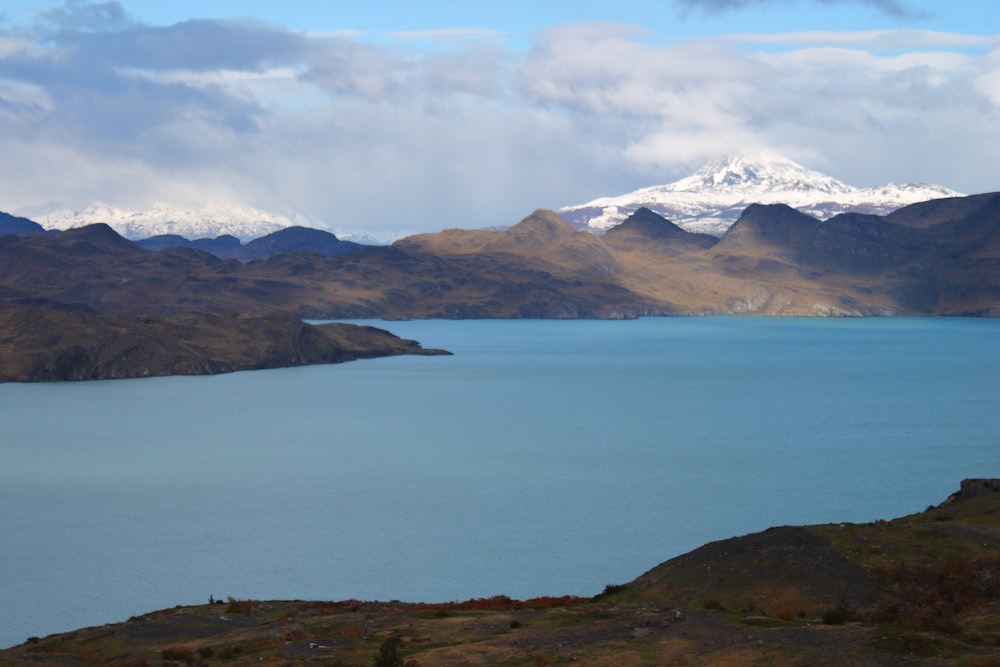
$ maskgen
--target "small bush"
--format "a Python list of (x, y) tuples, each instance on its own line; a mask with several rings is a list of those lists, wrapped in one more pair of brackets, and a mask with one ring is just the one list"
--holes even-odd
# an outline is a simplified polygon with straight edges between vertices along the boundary
[(852, 617), (851, 611), (842, 606), (829, 609), (823, 613), (822, 618), (824, 624), (831, 625), (842, 625), (848, 622)]
[(262, 603), (256, 600), (250, 599), (241, 600), (229, 596), (227, 602), (226, 613), (231, 614), (251, 615), (263, 607)]
[(392, 636), (385, 640), (381, 645), (373, 663), (373, 667), (404, 667), (404, 662), (398, 653), (398, 647), (401, 642), (401, 638), (397, 636)]
[(621, 592), (627, 589), (624, 584), (610, 584), (610, 583), (605, 586), (604, 590), (593, 598), (594, 600), (598, 600)]
[(243, 652), (243, 647), (238, 644), (228, 644), (219, 649), (217, 653), (218, 658), (225, 660), (232, 658)]
[(789, 622), (795, 620), (795, 614), (788, 607), (777, 610), (773, 615), (780, 620)]
[(161, 650), (161, 657), (165, 660), (185, 662), (190, 665), (198, 663), (198, 659), (194, 651), (185, 647), (172, 647)]

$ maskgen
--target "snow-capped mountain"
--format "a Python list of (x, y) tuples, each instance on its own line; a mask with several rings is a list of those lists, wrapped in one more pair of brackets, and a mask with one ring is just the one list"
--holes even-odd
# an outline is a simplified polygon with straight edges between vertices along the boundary
[(687, 230), (721, 236), (749, 204), (786, 204), (818, 219), (826, 219), (844, 211), (883, 215), (906, 205), (937, 198), (963, 196), (958, 192), (936, 185), (914, 183), (863, 189), (856, 188), (785, 158), (771, 155), (754, 159), (743, 156), (730, 157), (707, 164), (692, 175), (669, 184), (644, 188), (620, 196), (600, 198), (584, 204), (562, 208), (559, 213), (577, 227), (600, 234), (623, 221), (640, 207), (646, 207)]
[(139, 211), (119, 209), (104, 203), (95, 202), (79, 208), (51, 210), (30, 216), (45, 228), (63, 230), (98, 223), (106, 223), (121, 235), (134, 240), (165, 234), (176, 234), (189, 239), (214, 238), (221, 235), (232, 235), (245, 242), (294, 225), (321, 227), (305, 216), (294, 214), (289, 216), (270, 213), (252, 207), (211, 202), (198, 207), (181, 207), (158, 203), (148, 209)]

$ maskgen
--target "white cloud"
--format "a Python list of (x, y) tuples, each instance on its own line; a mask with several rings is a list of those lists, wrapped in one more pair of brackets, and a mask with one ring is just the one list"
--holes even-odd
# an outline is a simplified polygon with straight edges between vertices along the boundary
[(501, 31), (478, 27), (470, 28), (456, 28), (410, 31), (400, 31), (389, 33), (390, 37), (402, 40), (443, 43), (447, 44), (461, 42), (486, 39), (494, 39), (504, 36)]
[[(920, 19), (928, 17), (928, 13), (903, 0), (800, 0), (805, 4), (811, 4), (824, 6), (843, 5), (855, 5), (869, 8), (894, 18), (901, 19)], [(759, 10), (770, 6), (795, 4), (795, 0), (676, 0), (674, 1), (686, 11), (699, 10), (709, 13), (727, 12), (746, 9)]]
[(763, 44), (776, 44), (786, 48), (818, 45), (829, 46), (838, 46), (875, 51), (947, 48), (977, 48), (988, 47), (995, 39), (987, 36), (925, 30), (898, 29), (892, 30), (847, 31), (810, 31), (769, 34), (733, 34), (720, 36), (720, 39), (737, 42)]
[[(475, 34), (444, 49), (368, 42), (349, 34), (305, 34), (257, 23), (199, 21), (153, 29), (98, 12), (87, 14), (87, 29), (0, 36), (0, 211), (57, 201), (72, 205), (95, 199), (130, 207), (160, 201), (234, 200), (273, 211), (299, 210), (336, 228), (413, 230), (510, 224), (537, 207), (557, 207), (683, 176), (703, 160), (736, 151), (775, 150), (858, 186), (909, 180), (935, 181), (966, 192), (996, 189), (1000, 61), (995, 40), (923, 31), (730, 36), (668, 44), (652, 43), (642, 27), (606, 23), (556, 26), (540, 33), (528, 51), (511, 50), (490, 34)], [(419, 42), (436, 35), (410, 35)]]

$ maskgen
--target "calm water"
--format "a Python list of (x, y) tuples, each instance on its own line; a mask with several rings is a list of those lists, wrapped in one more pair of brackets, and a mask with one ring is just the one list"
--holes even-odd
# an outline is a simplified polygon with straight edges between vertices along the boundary
[(875, 520), (912, 513), (946, 498), (964, 477), (1000, 475), (1000, 321), (950, 319), (829, 320), (745, 318), (689, 318), (628, 321), (418, 321), (381, 324), (397, 333), (456, 353), (455, 357), (402, 357), (337, 365), (204, 377), (0, 386), (0, 647), (45, 634), (113, 621), (167, 606), (205, 602), (209, 597), (444, 600), (483, 596), (591, 595), (703, 543), (780, 524)]

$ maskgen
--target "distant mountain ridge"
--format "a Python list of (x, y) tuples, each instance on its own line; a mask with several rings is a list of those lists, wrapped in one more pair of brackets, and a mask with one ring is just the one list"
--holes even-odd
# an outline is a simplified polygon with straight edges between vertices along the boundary
[(103, 222), (130, 241), (170, 234), (190, 239), (202, 239), (230, 235), (244, 242), (262, 237), (284, 228), (300, 225), (315, 227), (319, 224), (304, 215), (279, 215), (248, 206), (209, 202), (196, 207), (185, 207), (159, 203), (146, 210), (131, 210), (118, 208), (102, 202), (93, 202), (81, 207), (35, 213), (31, 218), (47, 229), (64, 230)]
[(224, 235), (212, 238), (190, 240), (178, 235), (163, 235), (146, 238), (135, 242), (148, 249), (157, 250), (173, 247), (185, 247), (204, 251), (224, 259), (230, 258), (245, 261), (260, 259), (283, 253), (294, 252), (310, 252), (328, 257), (348, 253), (360, 248), (361, 244), (342, 240), (330, 232), (299, 226), (283, 228), (244, 244), (233, 235)]
[(643, 188), (623, 195), (599, 198), (583, 204), (564, 207), (558, 212), (576, 227), (600, 234), (619, 224), (640, 208), (645, 208), (673, 222), (684, 230), (721, 236), (751, 204), (784, 204), (820, 220), (825, 220), (838, 214), (851, 212), (878, 215), (886, 215), (904, 206), (933, 199), (958, 197), (962, 194), (939, 185), (916, 183), (899, 185), (891, 184), (874, 188), (856, 188), (780, 156), (766, 155), (755, 158), (739, 155), (711, 162), (687, 177), (669, 184)]
[[(102, 202), (92, 202), (76, 207), (49, 206), (24, 209), (18, 212), (41, 224), (45, 229), (61, 231), (100, 223), (107, 224), (121, 235), (133, 241), (166, 236), (179, 237), (187, 241), (213, 240), (222, 237), (232, 237), (245, 244), (281, 230), (296, 227), (329, 231), (324, 223), (300, 212), (279, 214), (246, 205), (209, 201), (197, 205), (182, 206), (165, 203), (157, 203), (147, 209), (124, 209)], [(338, 230), (339, 240), (374, 245), (385, 243), (386, 239), (361, 231)]]

